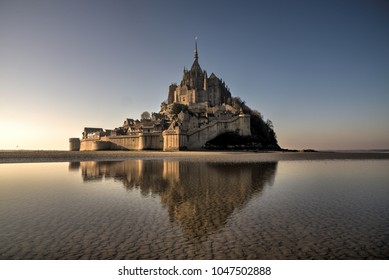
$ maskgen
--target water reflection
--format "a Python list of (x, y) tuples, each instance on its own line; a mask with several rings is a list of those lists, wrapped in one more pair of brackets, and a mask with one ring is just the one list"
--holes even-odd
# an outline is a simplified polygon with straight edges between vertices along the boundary
[(69, 171), (75, 171), (79, 170), (80, 166), (80, 162), (69, 162), (69, 168), (68, 166)]
[(389, 248), (388, 241), (389, 161), (281, 161), (277, 163), (224, 163), (139, 160), (140, 161), (19, 164), (0, 164), (0, 259), (387, 259)]
[[(273, 185), (277, 167), (277, 162), (253, 163), (218, 163), (196, 162), (163, 161), (133, 160), (120, 162), (80, 162), (84, 182), (100, 180), (104, 178), (112, 178), (117, 181), (121, 181), (128, 190), (139, 188), (143, 196), (159, 196), (162, 204), (167, 210), (171, 222), (180, 224), (183, 232), (187, 237), (197, 239), (215, 232), (224, 226), (233, 212), (242, 208), (254, 194), (260, 194), (266, 184)], [(73, 162), (72, 166), (76, 166)]]

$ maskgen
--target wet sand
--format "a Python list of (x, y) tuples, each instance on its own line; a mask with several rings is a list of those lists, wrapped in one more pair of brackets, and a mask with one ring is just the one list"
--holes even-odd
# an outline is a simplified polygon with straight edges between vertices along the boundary
[(0, 163), (57, 162), (82, 161), (110, 161), (135, 159), (152, 160), (165, 159), (189, 161), (234, 162), (266, 162), (285, 161), (308, 160), (364, 160), (389, 159), (389, 153), (381, 152), (277, 152), (259, 152), (225, 151), (187, 151), (173, 152), (151, 151), (58, 151), (0, 151)]
[(147, 160), (131, 160), (118, 162), (81, 162), (78, 169), (68, 169), (69, 163), (0, 164), (0, 259), (228, 259), (337, 259), (341, 260), (386, 259), (389, 254), (388, 232), (389, 194), (388, 160), (285, 161), (253, 163), (194, 162)]

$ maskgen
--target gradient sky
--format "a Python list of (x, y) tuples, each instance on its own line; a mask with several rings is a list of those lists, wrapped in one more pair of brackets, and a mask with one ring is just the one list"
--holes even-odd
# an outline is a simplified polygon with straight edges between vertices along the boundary
[(281, 146), (285, 148), (344, 149), (366, 149), (389, 148), (389, 2), (384, 0), (348, 1), (156, 1), (86, 1), (0, 0), (0, 149), (68, 149), (68, 137), (80, 137), (84, 126), (110, 128), (121, 126), (125, 118), (139, 118), (142, 111), (157, 112), (161, 102), (167, 98), (167, 90), (170, 82), (181, 82), (183, 66), (190, 67), (193, 61), (194, 37), (198, 37), (199, 63), (209, 74), (213, 72), (225, 81), (234, 96), (239, 96), (252, 108), (261, 112), (265, 118), (272, 120)]

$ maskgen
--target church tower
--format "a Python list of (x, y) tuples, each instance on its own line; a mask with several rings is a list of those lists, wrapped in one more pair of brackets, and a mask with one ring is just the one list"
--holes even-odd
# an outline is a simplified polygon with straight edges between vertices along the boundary
[(206, 71), (202, 69), (199, 63), (199, 55), (197, 42), (197, 38), (195, 39), (194, 56), (194, 60), (190, 70), (184, 67), (182, 79), (179, 85), (172, 84), (169, 88), (168, 93), (168, 104), (177, 103), (188, 105), (188, 106), (201, 104), (206, 107), (210, 106), (211, 107), (223, 104), (231, 97), (231, 94), (221, 79), (217, 78), (215, 74), (212, 73), (209, 79)]

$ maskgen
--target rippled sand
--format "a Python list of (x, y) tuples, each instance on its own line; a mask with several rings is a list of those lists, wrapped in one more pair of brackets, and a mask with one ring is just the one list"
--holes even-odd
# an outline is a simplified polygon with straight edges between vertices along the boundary
[(316, 161), (248, 163), (208, 162), (186, 162), (171, 160), (132, 160), (119, 162), (85, 162), (75, 166), (64, 163), (49, 163), (0, 165), (0, 171), (4, 174), (0, 179), (0, 259), (386, 259), (389, 254), (389, 205), (389, 179), (386, 172), (389, 168), (389, 161)]

